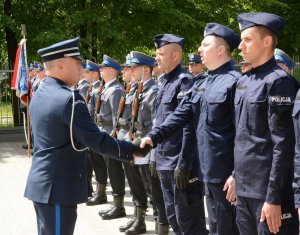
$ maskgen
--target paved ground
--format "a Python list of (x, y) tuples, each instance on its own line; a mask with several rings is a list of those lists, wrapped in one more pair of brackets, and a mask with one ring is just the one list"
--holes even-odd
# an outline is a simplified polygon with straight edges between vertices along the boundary
[[(7, 134), (0, 133), (0, 217), (0, 235), (32, 235), (36, 234), (36, 222), (35, 213), (31, 201), (30, 201), (23, 197), (26, 179), (31, 163), (31, 158), (27, 158), (27, 151), (22, 149), (21, 147), (24, 142), (20, 136), (11, 135), (6, 138)], [(101, 234), (110, 235), (121, 234), (118, 229), (120, 225), (124, 225), (133, 214), (133, 208), (128, 186), (126, 188), (125, 206), (127, 214), (127, 218), (122, 218), (109, 221), (103, 221), (97, 214), (100, 209), (105, 209), (111, 205), (107, 204), (98, 206), (88, 207), (84, 204), (78, 205), (78, 217), (75, 230), (75, 235), (97, 235)], [(146, 220), (148, 234), (154, 234), (154, 224), (151, 207), (148, 209)], [(108, 187), (108, 199), (110, 203), (112, 201), (111, 190), (112, 188)], [(8, 142), (11, 141), (15, 141), (17, 140), (20, 142)], [(170, 235), (174, 234), (172, 231)]]

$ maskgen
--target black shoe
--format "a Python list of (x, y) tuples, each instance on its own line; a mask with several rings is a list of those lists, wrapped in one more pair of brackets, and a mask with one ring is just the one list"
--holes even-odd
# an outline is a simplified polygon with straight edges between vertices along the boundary
[(113, 206), (109, 208), (104, 210), (100, 210), (98, 213), (99, 216), (101, 216), (107, 213), (113, 209), (115, 207)]
[(141, 234), (146, 233), (146, 225), (144, 219), (143, 221), (139, 221), (138, 218), (129, 229), (125, 231), (125, 233), (126, 235), (129, 234)]
[(135, 218), (131, 219), (131, 220), (126, 223), (128, 224), (119, 227), (119, 231), (122, 232), (124, 232), (130, 228), (134, 223), (136, 219), (137, 218)]
[(109, 220), (119, 218), (125, 217), (126, 215), (125, 208), (123, 207), (113, 207), (113, 209), (106, 213), (102, 215), (101, 216), (103, 220)]
[(87, 206), (91, 206), (98, 205), (102, 204), (107, 203), (107, 198), (106, 194), (105, 196), (99, 196), (97, 195), (89, 199), (88, 200), (86, 203)]

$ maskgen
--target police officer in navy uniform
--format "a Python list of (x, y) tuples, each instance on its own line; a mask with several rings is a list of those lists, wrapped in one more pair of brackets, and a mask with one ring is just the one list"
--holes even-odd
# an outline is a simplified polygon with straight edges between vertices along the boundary
[(80, 61), (79, 38), (74, 38), (39, 50), (38, 54), (42, 57), (46, 70), (47, 77), (43, 86), (39, 88), (30, 105), (31, 128), (34, 142), (34, 153), (24, 195), (33, 202), (36, 213), (39, 235), (47, 235), (60, 234), (69, 235), (73, 234), (77, 215), (77, 204), (85, 202), (87, 198), (86, 161), (86, 146), (108, 156), (120, 160), (131, 161), (134, 148), (130, 143), (114, 139), (106, 133), (100, 131), (90, 116), (83, 98), (77, 91), (73, 92), (70, 88), (78, 83), (82, 75), (82, 67)]
[(295, 209), (292, 186), (293, 174), (294, 147), (295, 143), (292, 118), (292, 110), (298, 86), (297, 82), (277, 65), (274, 56), (278, 36), (283, 30), (285, 21), (282, 17), (268, 13), (244, 13), (237, 16), (241, 32), (241, 42), (239, 47), (245, 61), (251, 64), (252, 68), (238, 80), (234, 102), (235, 106), (236, 131), (235, 146), (235, 171), (237, 202), (237, 222), (240, 233), (244, 235), (271, 234), (285, 234), (294, 235), (299, 234), (299, 225), (298, 216)]
[[(156, 166), (161, 182), (168, 221), (172, 227), (175, 234), (207, 234), (205, 226), (205, 217), (201, 208), (203, 208), (203, 200), (201, 200), (203, 189), (201, 182), (198, 179), (198, 164), (194, 164), (198, 159), (196, 155), (196, 143), (195, 132), (191, 125), (186, 125), (184, 128), (189, 141), (183, 141), (183, 127), (179, 128), (170, 138), (159, 140), (156, 150)], [(185, 39), (172, 34), (161, 34), (155, 36), (154, 40), (156, 48), (156, 60), (165, 73), (162, 84), (159, 90), (157, 98), (157, 111), (155, 125), (160, 126), (176, 108), (182, 99), (187, 93), (192, 86), (194, 79), (192, 75), (181, 68), (182, 50)]]
[(276, 48), (274, 52), (274, 56), (277, 63), (283, 70), (290, 74), (292, 74), (293, 69), (295, 68), (296, 64), (292, 58), (286, 53), (282, 50), (278, 48)]
[(203, 74), (204, 70), (204, 64), (203, 66), (202, 61), (200, 55), (196, 53), (190, 53), (188, 56), (188, 60), (189, 72), (195, 76), (195, 77), (200, 76)]
[[(240, 40), (237, 34), (231, 29), (223, 25), (215, 23), (208, 23), (205, 28), (204, 34), (204, 38), (199, 49), (203, 64), (208, 68), (208, 73), (205, 79), (197, 79), (191, 91), (173, 113), (167, 119), (163, 124), (154, 128), (142, 142), (156, 145), (156, 143), (173, 134), (185, 124), (192, 120), (196, 130), (197, 138), (198, 154), (201, 171), (198, 178), (206, 183), (206, 189), (207, 208), (209, 216), (209, 220), (210, 234), (238, 234), (235, 222), (235, 217), (234, 208), (231, 204), (235, 199), (233, 171), (234, 165), (234, 160), (233, 153), (235, 132), (234, 123), (233, 101), (236, 81), (240, 75), (234, 68), (230, 54), (238, 45)], [(191, 141), (184, 137), (183, 142)]]
[[(115, 124), (118, 107), (121, 98), (124, 92), (123, 86), (120, 83), (116, 75), (121, 71), (121, 66), (118, 62), (107, 55), (103, 55), (103, 61), (101, 65), (100, 73), (102, 78), (105, 82), (105, 85), (102, 94), (97, 93), (94, 100), (101, 99), (100, 111), (96, 115), (96, 122), (99, 127), (101, 131), (104, 131), (109, 134), (111, 133)], [(127, 216), (126, 215), (124, 204), (125, 186), (125, 175), (122, 163), (113, 159), (106, 159), (108, 175), (109, 175), (111, 187), (112, 187), (113, 201), (113, 206), (108, 210), (104, 214), (100, 213), (101, 219), (108, 220), (123, 217)], [(99, 162), (100, 158), (92, 158), (93, 167), (97, 167), (99, 171), (104, 171), (105, 166), (103, 161)]]

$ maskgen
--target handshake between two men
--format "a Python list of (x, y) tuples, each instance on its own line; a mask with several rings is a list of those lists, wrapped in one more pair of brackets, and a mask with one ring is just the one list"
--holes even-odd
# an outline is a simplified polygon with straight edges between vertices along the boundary
[(142, 139), (138, 137), (133, 140), (132, 143), (134, 147), (133, 152), (134, 157), (145, 157), (151, 150), (153, 146), (153, 142), (152, 142), (151, 138), (147, 137), (142, 138)]
[[(134, 147), (133, 154), (134, 157), (144, 157), (150, 152), (153, 147), (153, 142), (151, 138), (149, 137), (148, 137), (141, 138), (136, 138), (132, 143)], [(177, 187), (181, 190), (182, 190), (188, 187), (189, 181), (190, 171), (186, 169), (180, 168), (178, 165), (174, 170), (174, 177), (176, 184)], [(151, 162), (150, 161), (149, 165), (151, 176), (157, 177), (157, 173), (155, 163)]]

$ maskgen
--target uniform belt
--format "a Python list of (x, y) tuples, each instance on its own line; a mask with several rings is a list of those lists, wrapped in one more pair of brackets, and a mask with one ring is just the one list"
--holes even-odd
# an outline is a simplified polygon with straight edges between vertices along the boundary
[(119, 129), (129, 130), (130, 129), (129, 125), (119, 125)]
[(113, 122), (111, 121), (98, 121), (96, 122), (98, 126), (113, 126)]

